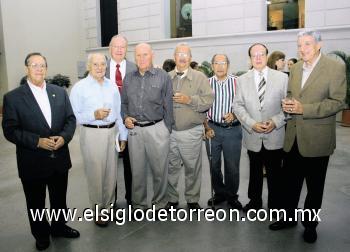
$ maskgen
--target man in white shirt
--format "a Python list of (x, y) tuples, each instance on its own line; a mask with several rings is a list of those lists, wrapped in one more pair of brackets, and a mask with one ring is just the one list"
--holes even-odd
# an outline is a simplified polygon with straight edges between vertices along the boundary
[(88, 56), (88, 67), (89, 75), (74, 85), (71, 91), (70, 97), (74, 113), (77, 119), (77, 123), (81, 125), (80, 138), (81, 150), (83, 158), (88, 184), (90, 203), (94, 209), (98, 206), (96, 213), (95, 224), (101, 227), (106, 227), (108, 224), (108, 220), (102, 217), (101, 212), (103, 208), (110, 208), (115, 196), (116, 176), (117, 169), (115, 161), (116, 153), (115, 146), (116, 136), (119, 132), (119, 139), (121, 142), (121, 150), (124, 150), (125, 142), (127, 138), (127, 131), (121, 119), (120, 110), (121, 103), (120, 96), (118, 89), (110, 80), (105, 77), (106, 65), (106, 60), (104, 55), (99, 53), (93, 53)]
[[(114, 83), (118, 88), (121, 95), (123, 86), (123, 81), (126, 74), (137, 70), (136, 65), (132, 62), (126, 59), (126, 55), (128, 43), (126, 36), (119, 34), (112, 37), (109, 46), (109, 51), (111, 58), (107, 62), (106, 77), (110, 79), (112, 83)], [(132, 192), (131, 194), (132, 178), (129, 153), (128, 148), (128, 144), (126, 144), (124, 151), (120, 152), (120, 156), (123, 157), (124, 174), (125, 192), (125, 198), (127, 202), (127, 206), (132, 204)], [(117, 186), (116, 184), (115, 193), (115, 200), (114, 204), (116, 207), (117, 195)]]

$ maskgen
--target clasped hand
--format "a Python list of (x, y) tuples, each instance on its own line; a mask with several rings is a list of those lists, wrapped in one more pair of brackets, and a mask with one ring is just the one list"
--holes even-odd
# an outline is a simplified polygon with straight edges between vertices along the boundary
[(269, 121), (261, 122), (257, 122), (257, 123), (253, 125), (253, 130), (259, 133), (269, 133), (276, 127), (275, 123), (271, 120), (267, 120)]
[(61, 136), (51, 136), (48, 138), (39, 138), (38, 147), (43, 149), (51, 151), (56, 150), (57, 150), (63, 146), (65, 142), (63, 137)]

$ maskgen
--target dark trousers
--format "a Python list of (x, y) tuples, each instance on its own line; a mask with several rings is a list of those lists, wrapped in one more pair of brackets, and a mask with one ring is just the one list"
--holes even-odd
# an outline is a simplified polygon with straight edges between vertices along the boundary
[[(126, 202), (131, 202), (132, 197), (131, 193), (132, 187), (132, 175), (130, 161), (128, 147), (128, 143), (126, 143), (126, 146), (123, 152), (120, 153), (120, 155), (123, 159), (124, 173), (125, 192), (125, 199), (128, 201)], [(117, 200), (117, 186), (116, 184), (115, 193), (115, 203)]]
[[(284, 165), (285, 179), (285, 193), (286, 191), (285, 203), (288, 217), (294, 217), (294, 210), (298, 208), (298, 204), (304, 180), (305, 179), (307, 188), (307, 192), (304, 205), (304, 209), (315, 209), (316, 211), (321, 208), (325, 181), (328, 164), (329, 160), (329, 156), (317, 157), (304, 157), (299, 153), (297, 141), (295, 141), (291, 150), (291, 151), (286, 154)], [(302, 222), (305, 227), (316, 227), (318, 223), (316, 220), (314, 221), (306, 219)], [(315, 215), (311, 213), (311, 219), (313, 219)], [(310, 216), (306, 214), (304, 217), (308, 218)]]
[(268, 193), (268, 209), (280, 209), (282, 206), (280, 188), (281, 190), (281, 181), (282, 179), (281, 174), (283, 153), (282, 149), (272, 150), (266, 150), (263, 144), (260, 152), (255, 152), (248, 150), (248, 154), (250, 162), (250, 171), (249, 180), (248, 195), (250, 202), (254, 207), (258, 208), (262, 207), (262, 200), (263, 178), (263, 166), (265, 166), (266, 170)]
[[(210, 166), (212, 178), (213, 187), (216, 197), (225, 198), (229, 201), (237, 200), (238, 196), (237, 194), (239, 186), (239, 168), (241, 152), (242, 131), (241, 126), (236, 126), (229, 128), (225, 128), (209, 123), (210, 127), (214, 130), (216, 136), (211, 139), (211, 158), (212, 158)], [(221, 170), (221, 154), (223, 154), (224, 160), (224, 177)], [(208, 141), (206, 141), (207, 152), (209, 157), (209, 148)], [(209, 161), (210, 163), (210, 156)]]
[(51, 210), (55, 209), (56, 210), (61, 209), (65, 211), (67, 208), (66, 201), (66, 197), (68, 178), (68, 171), (62, 173), (55, 172), (51, 177), (36, 179), (21, 179), (25, 195), (27, 206), (27, 210), (32, 234), (36, 240), (49, 240), (50, 230), (53, 229), (59, 230), (66, 222), (62, 214), (60, 214), (58, 221), (52, 220), (51, 227), (46, 218), (46, 216), (40, 221), (38, 220), (34, 221), (30, 211), (31, 209), (34, 214), (37, 209), (39, 211), (45, 209), (46, 188), (48, 188), (50, 202), (50, 206)]

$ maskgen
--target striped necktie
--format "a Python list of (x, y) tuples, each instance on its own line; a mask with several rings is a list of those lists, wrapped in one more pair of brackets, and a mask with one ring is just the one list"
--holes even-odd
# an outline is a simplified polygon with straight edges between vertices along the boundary
[(263, 107), (264, 103), (264, 98), (266, 83), (264, 76), (262, 72), (259, 72), (260, 80), (258, 87), (258, 94), (261, 107)]

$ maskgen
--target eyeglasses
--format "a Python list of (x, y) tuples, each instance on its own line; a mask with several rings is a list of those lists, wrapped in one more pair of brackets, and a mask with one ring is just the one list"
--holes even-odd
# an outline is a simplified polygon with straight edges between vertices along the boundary
[(253, 58), (263, 57), (266, 56), (266, 53), (261, 52), (257, 52), (257, 53), (251, 55), (252, 59)]
[(178, 52), (175, 54), (180, 57), (187, 57), (190, 55), (188, 53)]
[(116, 49), (124, 49), (127, 47), (125, 46), (111, 46), (111, 48)]
[(215, 62), (212, 64), (217, 65), (223, 66), (227, 65), (227, 62), (223, 61), (219, 62)]
[(93, 62), (92, 67), (97, 68), (101, 67), (104, 68), (106, 67), (106, 63), (100, 63), (102, 64), (94, 63)]
[(47, 65), (46, 67), (46, 64), (42, 64), (32, 63), (33, 64), (29, 64), (28, 67), (29, 67), (36, 70), (39, 69), (46, 69)]

